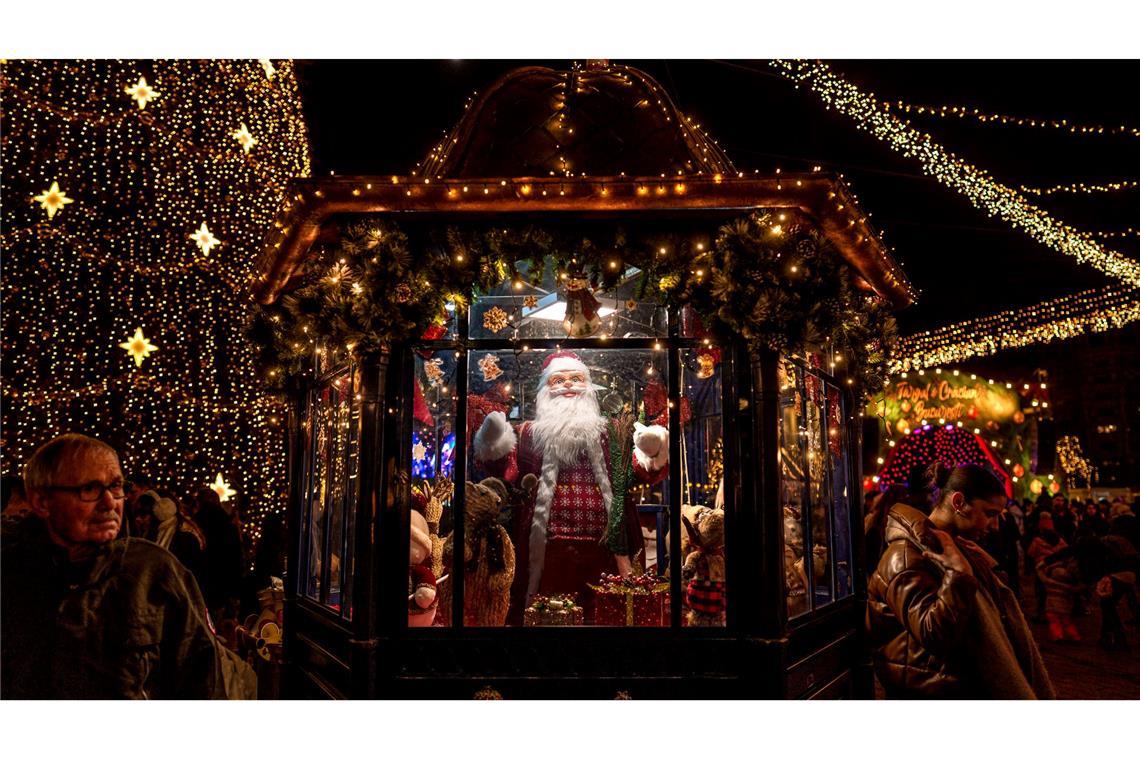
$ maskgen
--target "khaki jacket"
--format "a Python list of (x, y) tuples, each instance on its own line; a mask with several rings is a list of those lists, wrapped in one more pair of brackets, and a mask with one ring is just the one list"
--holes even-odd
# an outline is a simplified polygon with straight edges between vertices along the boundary
[(254, 698), (257, 685), (250, 667), (217, 640), (207, 619), (205, 602), (192, 575), (167, 551), (148, 541), (132, 538), (117, 539), (99, 548), (91, 558), (81, 563), (70, 563), (65, 552), (50, 542), (41, 519), (29, 517), (2, 536), (2, 622), (0, 691), (4, 698), (108, 699), (121, 698)]
[(993, 574), (994, 560), (972, 542), (954, 539), (974, 571), (973, 576), (945, 570), (923, 556), (921, 546), (940, 547), (931, 532), (933, 526), (920, 511), (899, 503), (890, 509), (885, 530), (886, 549), (868, 583), (867, 631), (877, 674), (889, 697), (974, 698), (1051, 698), (1055, 696), (1035, 643), (1012, 591)]

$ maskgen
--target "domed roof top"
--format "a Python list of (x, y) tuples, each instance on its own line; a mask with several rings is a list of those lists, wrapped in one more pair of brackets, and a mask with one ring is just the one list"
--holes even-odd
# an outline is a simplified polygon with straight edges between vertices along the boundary
[(524, 67), (505, 74), (469, 106), (461, 120), (415, 172), (422, 176), (448, 178), (583, 176), (643, 176), (735, 173), (734, 167), (720, 148), (676, 108), (662, 87), (644, 72), (627, 66), (592, 61), (585, 67), (562, 72), (544, 67)]

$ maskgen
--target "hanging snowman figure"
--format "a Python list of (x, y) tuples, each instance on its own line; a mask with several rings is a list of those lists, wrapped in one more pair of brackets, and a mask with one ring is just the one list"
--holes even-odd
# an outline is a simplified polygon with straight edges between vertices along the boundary
[(599, 311), (601, 304), (594, 295), (586, 278), (579, 272), (572, 272), (567, 281), (566, 308), (563, 326), (568, 337), (577, 338), (589, 337), (595, 334), (601, 326), (602, 320)]

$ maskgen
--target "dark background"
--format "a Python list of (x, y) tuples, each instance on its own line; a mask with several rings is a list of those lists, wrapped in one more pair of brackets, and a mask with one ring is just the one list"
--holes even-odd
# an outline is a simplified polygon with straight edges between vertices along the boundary
[[(902, 157), (845, 117), (825, 109), (813, 93), (796, 89), (764, 61), (624, 60), (615, 61), (642, 69), (659, 81), (685, 114), (694, 118), (724, 148), (739, 170), (809, 170), (814, 164), (844, 175), (921, 295), (918, 303), (896, 315), (904, 334), (1118, 282), (972, 207), (966, 198), (923, 174), (916, 161)], [(315, 174), (407, 174), (460, 118), (466, 101), (508, 71), (524, 64), (569, 68), (574, 61), (472, 60), (324, 60), (298, 62), (301, 90), (313, 148)], [(958, 105), (1006, 115), (1067, 120), (1080, 125), (1140, 127), (1140, 100), (1134, 95), (1140, 67), (1136, 61), (839, 60), (831, 62), (834, 71), (881, 99), (928, 105)], [(1111, 480), (1137, 483), (1135, 451), (1140, 450), (1140, 397), (1137, 392), (1136, 326), (1124, 331), (1004, 354), (977, 363), (987, 371), (1017, 381), (1041, 366), (1053, 375), (1058, 433), (1075, 432)], [(911, 114), (908, 118), (947, 149), (1009, 186), (1049, 186), (1076, 182), (1097, 183), (1140, 178), (1140, 138), (1124, 135), (1075, 135), (1056, 129), (996, 125)], [(1078, 229), (1102, 231), (1140, 227), (1140, 190), (1090, 194), (1059, 194), (1029, 199)], [(1140, 253), (1140, 237), (1107, 239), (1108, 247), (1136, 258)], [(1095, 427), (1110, 421), (1119, 427), (1112, 436), (1097, 434)]]

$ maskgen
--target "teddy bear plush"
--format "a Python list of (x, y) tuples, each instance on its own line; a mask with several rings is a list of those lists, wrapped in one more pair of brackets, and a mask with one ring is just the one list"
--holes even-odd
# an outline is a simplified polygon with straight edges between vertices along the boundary
[[(464, 521), (464, 624), (473, 627), (489, 627), (505, 625), (510, 603), (510, 591), (515, 572), (515, 551), (507, 531), (497, 520), (507, 494), (506, 486), (496, 478), (487, 478), (479, 483), (467, 482), (465, 492)], [(452, 567), (455, 559), (454, 538), (454, 532), (444, 540), (443, 557), (445, 566)], [(450, 605), (450, 590), (454, 585), (448, 582), (443, 588), (444, 604)]]
[[(685, 597), (688, 608), (687, 623), (691, 626), (720, 626), (725, 624), (725, 608), (724, 511), (705, 507), (693, 507), (686, 505), (682, 510), (681, 518), (684, 530), (682, 541), (682, 579), (685, 583)], [(689, 550), (685, 554), (686, 543)]]
[(804, 537), (799, 511), (788, 505), (784, 505), (784, 566), (788, 608), (789, 614), (796, 614), (806, 610), (807, 598), (807, 581), (804, 563)]
[(431, 627), (435, 618), (437, 607), (437, 591), (436, 576), (430, 567), (430, 557), (432, 546), (428, 525), (423, 515), (415, 511), (410, 511), (410, 522), (408, 600), (408, 627)]

